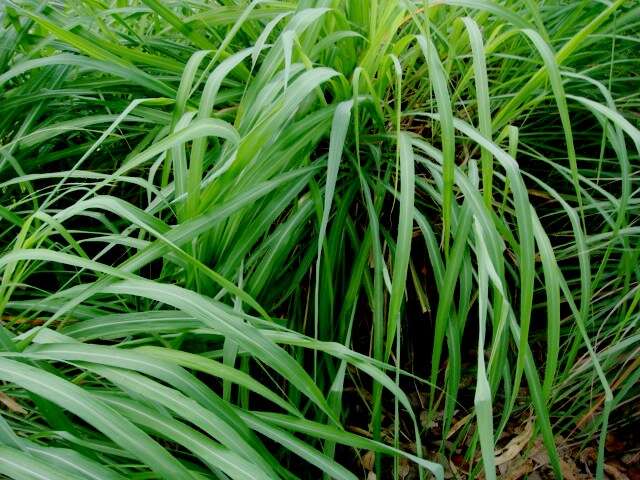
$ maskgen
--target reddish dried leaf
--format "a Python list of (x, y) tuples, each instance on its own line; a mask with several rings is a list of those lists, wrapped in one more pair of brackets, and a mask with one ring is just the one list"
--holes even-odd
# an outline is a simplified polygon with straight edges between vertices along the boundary
[(605, 447), (608, 452), (615, 453), (620, 453), (625, 452), (626, 448), (625, 442), (620, 441), (613, 433), (608, 433), (606, 439)]

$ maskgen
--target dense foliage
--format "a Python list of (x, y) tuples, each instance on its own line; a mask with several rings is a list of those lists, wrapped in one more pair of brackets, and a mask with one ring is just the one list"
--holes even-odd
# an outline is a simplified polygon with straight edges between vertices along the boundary
[(639, 419), (622, 412), (640, 396), (640, 267), (640, 4), (635, 0), (300, 0), (296, 2), (209, 0), (5, 0), (0, 3), (0, 402), (0, 474), (17, 479), (185, 479), (364, 478), (363, 464), (380, 478), (441, 477), (452, 455), (463, 454), (465, 477), (496, 478), (495, 451), (509, 426), (536, 420), (525, 450), (540, 440), (557, 479), (563, 475), (562, 445), (592, 443), (598, 450), (596, 474), (603, 477), (605, 433)]

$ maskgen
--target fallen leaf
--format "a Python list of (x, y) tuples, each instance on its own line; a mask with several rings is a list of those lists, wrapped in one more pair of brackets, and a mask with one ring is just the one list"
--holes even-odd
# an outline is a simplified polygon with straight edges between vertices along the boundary
[(580, 452), (579, 457), (580, 461), (584, 464), (588, 465), (592, 465), (596, 462), (597, 458), (597, 450), (593, 447), (588, 447)]
[(411, 469), (407, 459), (403, 458), (400, 462), (400, 468), (398, 473), (401, 480), (405, 480), (405, 479), (409, 474)]
[(640, 463), (640, 451), (636, 451), (638, 452), (624, 454), (621, 458), (622, 462), (626, 465), (631, 465), (635, 464)]
[(9, 410), (15, 413), (24, 414), (28, 412), (15, 400), (11, 397), (0, 391), (0, 402), (4, 404)]
[(510, 468), (505, 472), (507, 473), (500, 478), (503, 480), (518, 480), (522, 478), (531, 473), (534, 469), (534, 465), (532, 460), (526, 460), (518, 465), (514, 468)]
[(542, 443), (540, 439), (536, 439), (536, 440), (529, 454), (529, 458), (530, 458), (536, 462), (538, 466), (544, 466), (548, 465), (549, 461), (548, 453), (547, 453), (546, 449)]
[(531, 438), (533, 431), (533, 422), (530, 418), (527, 422), (523, 431), (512, 439), (509, 442), (504, 448), (500, 449), (495, 452), (495, 464), (499, 466), (508, 462), (517, 456), (525, 447)]
[(463, 426), (468, 422), (472, 415), (470, 414), (469, 414), (464, 417), (456, 422), (454, 424), (449, 431), (446, 438), (449, 439)]
[(560, 465), (563, 476), (564, 479), (569, 480), (579, 480), (580, 475), (576, 466), (574, 462), (561, 459), (560, 461)]
[(363, 456), (361, 462), (364, 469), (368, 471), (372, 471), (374, 469), (375, 461), (375, 453), (372, 451), (367, 451)]
[(606, 438), (605, 447), (608, 452), (616, 453), (620, 453), (626, 451), (626, 445), (621, 441), (612, 433), (608, 433)]
[(628, 476), (626, 475), (620, 470), (615, 466), (610, 463), (605, 463), (604, 466), (604, 471), (614, 480), (630, 480)]

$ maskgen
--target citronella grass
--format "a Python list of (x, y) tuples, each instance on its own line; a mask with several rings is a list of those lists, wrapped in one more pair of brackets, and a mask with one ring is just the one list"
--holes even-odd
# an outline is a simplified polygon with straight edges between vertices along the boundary
[[(506, 429), (536, 420), (526, 452), (540, 439), (548, 457), (547, 467), (560, 479), (565, 445), (597, 441), (596, 477), (603, 478), (606, 432), (626, 421), (619, 413), (639, 396), (640, 243), (639, 216), (640, 7), (634, 0), (561, 2), (520, 0), (328, 1), (64, 1), (8, 0), (0, 5), (0, 376), (3, 410), (0, 419), (0, 474), (15, 479), (183, 479), (364, 478), (443, 477), (449, 458), (462, 452), (465, 477), (496, 478), (496, 451)], [(364, 462), (365, 452), (375, 452), (374, 462)]]

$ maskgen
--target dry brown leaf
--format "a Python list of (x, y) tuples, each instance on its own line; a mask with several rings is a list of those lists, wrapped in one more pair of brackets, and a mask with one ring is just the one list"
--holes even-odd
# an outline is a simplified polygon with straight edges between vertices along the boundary
[(638, 452), (624, 454), (621, 459), (624, 464), (627, 465), (631, 465), (635, 464), (640, 463), (640, 451), (636, 451)]
[(372, 471), (374, 469), (375, 461), (375, 453), (372, 451), (367, 451), (363, 456), (361, 462), (364, 469), (368, 471)]
[(446, 438), (449, 439), (463, 426), (468, 422), (472, 415), (473, 414), (469, 414), (464, 417), (456, 422), (454, 424), (451, 428)]
[(546, 449), (542, 443), (540, 439), (536, 439), (536, 440), (529, 454), (529, 458), (530, 458), (539, 466), (544, 466), (548, 465), (549, 461), (548, 453), (547, 453)]
[(605, 447), (608, 452), (616, 453), (620, 453), (625, 451), (627, 447), (626, 447), (625, 443), (620, 440), (612, 433), (608, 433), (606, 438)]
[(530, 418), (527, 422), (523, 431), (512, 439), (509, 442), (504, 448), (500, 449), (495, 452), (495, 464), (498, 466), (507, 463), (516, 457), (525, 447), (531, 438), (533, 431), (533, 422)]
[(579, 480), (580, 475), (574, 462), (560, 459), (560, 466), (563, 476), (564, 480)]
[(597, 452), (596, 448), (592, 447), (587, 447), (582, 450), (579, 454), (580, 461), (584, 464), (588, 465), (592, 465), (596, 462), (597, 458)]
[(35, 318), (33, 319), (10, 315), (0, 315), (0, 320), (4, 322), (9, 322), (13, 323), (24, 324), (41, 325), (45, 323), (47, 319), (41, 318)]
[(409, 474), (411, 470), (409, 463), (404, 457), (400, 462), (400, 466), (399, 471), (398, 473), (401, 480), (405, 480), (405, 479)]
[(15, 400), (11, 397), (0, 391), (0, 402), (6, 406), (9, 410), (15, 413), (24, 414), (28, 412)]
[(507, 480), (518, 480), (531, 473), (534, 469), (534, 465), (532, 460), (528, 460), (513, 466), (513, 468), (508, 468), (505, 473), (500, 479)]
[(604, 466), (604, 470), (606, 474), (610, 476), (613, 480), (629, 480), (629, 477), (620, 470), (615, 466), (610, 463), (605, 463)]

